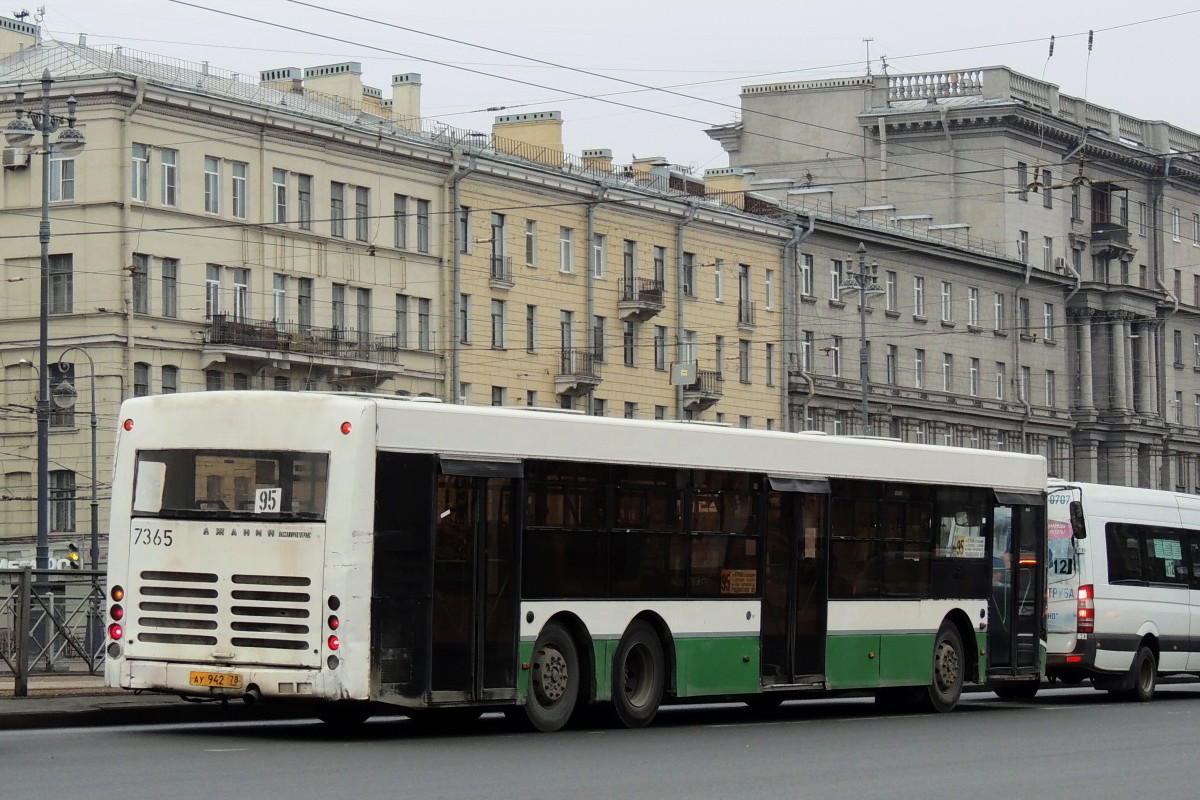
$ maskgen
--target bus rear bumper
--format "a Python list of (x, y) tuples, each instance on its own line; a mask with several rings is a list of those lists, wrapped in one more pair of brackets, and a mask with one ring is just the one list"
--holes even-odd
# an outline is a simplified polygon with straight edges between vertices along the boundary
[(365, 692), (360, 696), (350, 692), (343, 684), (320, 670), (215, 664), (127, 661), (119, 669), (119, 687), (127, 689), (169, 693), (192, 697), (223, 700), (248, 698), (268, 701), (367, 700)]

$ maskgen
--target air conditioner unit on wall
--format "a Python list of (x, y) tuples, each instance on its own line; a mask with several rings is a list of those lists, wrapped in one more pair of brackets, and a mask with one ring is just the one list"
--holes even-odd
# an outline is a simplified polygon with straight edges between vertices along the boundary
[(1055, 272), (1064, 273), (1067, 271), (1067, 263), (1065, 257), (1055, 257), (1053, 261), (1053, 267)]
[(30, 153), (23, 148), (3, 148), (0, 152), (0, 166), (11, 169), (15, 169), (27, 167), (30, 162)]

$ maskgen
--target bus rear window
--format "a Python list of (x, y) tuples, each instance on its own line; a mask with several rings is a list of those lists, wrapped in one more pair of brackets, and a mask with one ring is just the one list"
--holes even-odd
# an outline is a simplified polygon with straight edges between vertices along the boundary
[(328, 477), (328, 454), (284, 451), (176, 449), (139, 451), (134, 484), (133, 514), (180, 518), (246, 519), (250, 518), (324, 520)]

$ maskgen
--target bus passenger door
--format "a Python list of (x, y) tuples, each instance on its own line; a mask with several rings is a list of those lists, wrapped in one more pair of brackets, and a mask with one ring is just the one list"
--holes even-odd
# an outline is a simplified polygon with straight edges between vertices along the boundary
[(516, 696), (517, 639), (516, 635), (515, 500), (520, 464), (441, 459), (436, 489), (431, 631), (430, 696), (432, 703), (512, 699)]
[(993, 510), (992, 565), (992, 594), (989, 605), (988, 635), (989, 671), (998, 676), (1007, 675), (1036, 674), (1040, 667), (1041, 649), (1046, 633), (1044, 629), (1045, 596), (1043, 559), (1046, 551), (1044, 516), (1044, 506), (1028, 504), (1005, 504), (1002, 499)]
[(762, 624), (761, 678), (764, 686), (782, 686), (816, 682), (822, 678), (824, 671), (826, 626), (825, 575), (825, 504), (828, 482), (772, 477), (768, 503)]

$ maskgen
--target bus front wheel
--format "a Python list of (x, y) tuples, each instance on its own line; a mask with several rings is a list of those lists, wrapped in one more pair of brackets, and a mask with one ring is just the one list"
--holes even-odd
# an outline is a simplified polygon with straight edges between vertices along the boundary
[(662, 645), (655, 630), (648, 623), (639, 620), (632, 623), (623, 636), (614, 655), (612, 678), (612, 696), (617, 717), (626, 727), (637, 728), (647, 726), (657, 713), (664, 692), (665, 680), (665, 662)]
[(531, 665), (529, 689), (525, 705), (526, 714), (530, 724), (537, 730), (545, 732), (557, 731), (566, 725), (574, 710), (579, 695), (580, 671), (578, 652), (570, 633), (562, 626), (556, 623), (550, 623), (542, 630), (535, 643)]
[(935, 712), (946, 712), (953, 710), (961, 697), (964, 679), (965, 662), (961, 638), (956, 627), (948, 623), (944, 623), (938, 633), (933, 651), (932, 678), (928, 692), (929, 705)]

